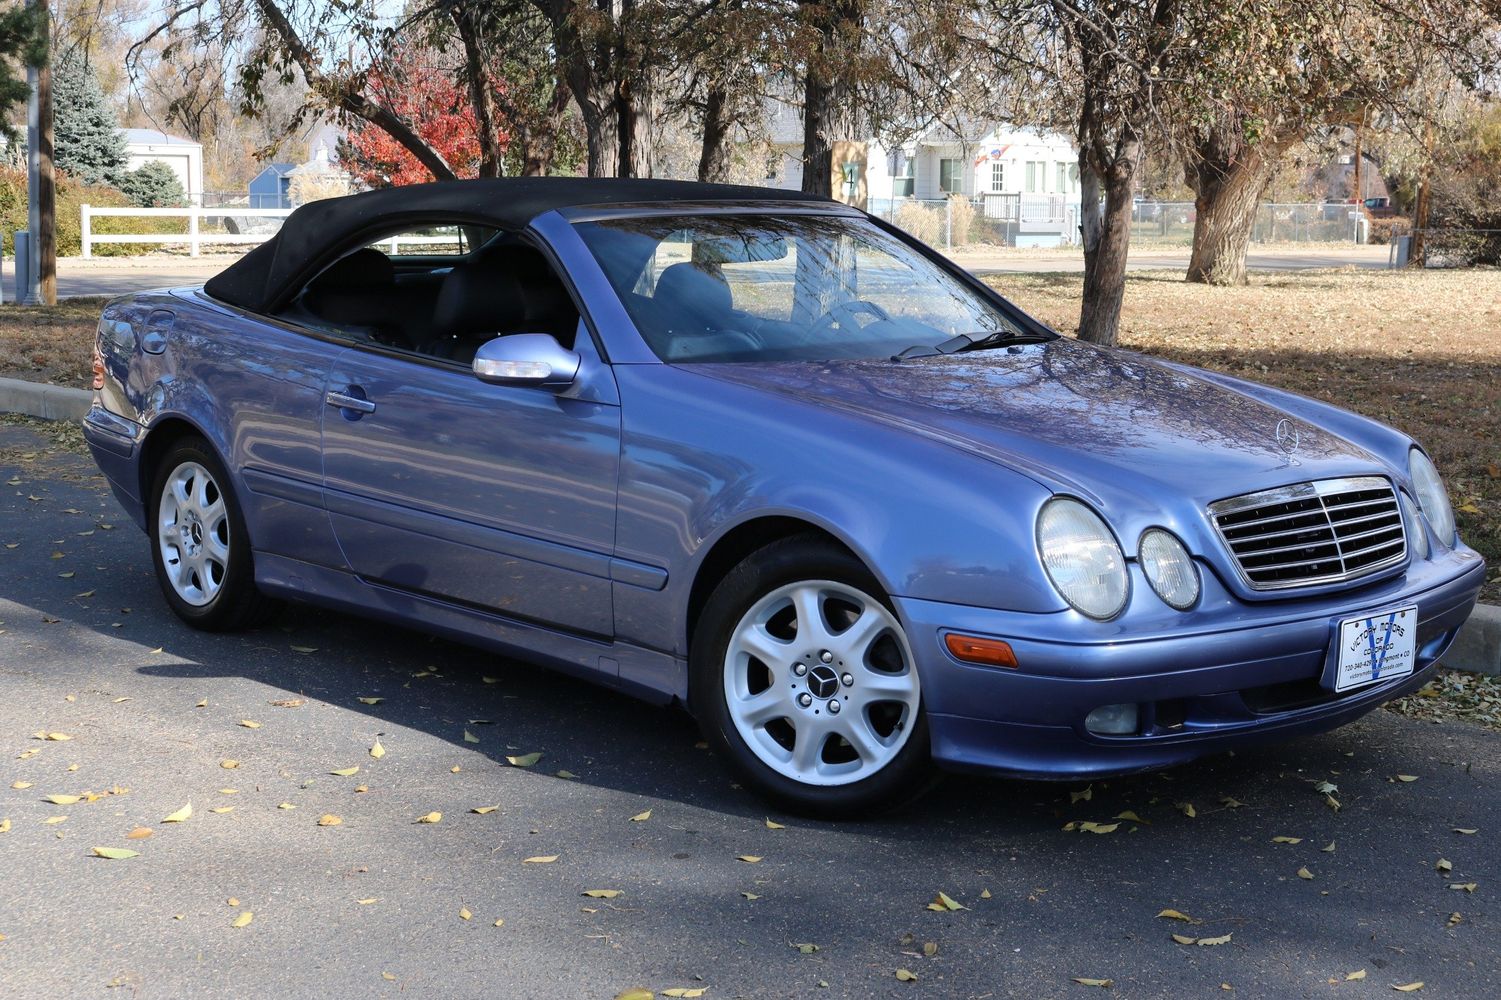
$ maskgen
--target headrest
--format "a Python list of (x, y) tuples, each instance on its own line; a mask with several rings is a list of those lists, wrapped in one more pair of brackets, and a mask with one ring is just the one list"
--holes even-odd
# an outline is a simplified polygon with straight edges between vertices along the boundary
[(373, 248), (365, 247), (337, 260), (318, 275), (311, 284), (311, 288), (320, 292), (348, 292), (392, 285), (395, 278), (394, 266), (386, 254)]
[(483, 332), (520, 331), (527, 318), (525, 283), (526, 255), (540, 259), (536, 251), (526, 247), (501, 246), (478, 251), (473, 257), (457, 266), (444, 278), (434, 307), (433, 326), (436, 334), (456, 336)]
[(707, 271), (692, 263), (684, 262), (671, 265), (663, 271), (658, 279), (652, 298), (660, 307), (682, 314), (705, 326), (716, 327), (723, 324), (733, 310), (733, 300), (731, 290), (722, 278)]

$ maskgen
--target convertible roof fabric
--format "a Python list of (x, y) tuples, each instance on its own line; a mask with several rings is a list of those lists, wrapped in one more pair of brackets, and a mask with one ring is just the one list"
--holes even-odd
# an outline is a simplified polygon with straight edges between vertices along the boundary
[(551, 177), (525, 177), (454, 181), (388, 188), (306, 204), (292, 212), (276, 235), (209, 280), (204, 290), (215, 299), (258, 313), (278, 307), (353, 239), (408, 222), (461, 222), (513, 231), (524, 229), (536, 216), (561, 208), (679, 202), (828, 201), (821, 197), (800, 192), (747, 186), (646, 179), (606, 179)]

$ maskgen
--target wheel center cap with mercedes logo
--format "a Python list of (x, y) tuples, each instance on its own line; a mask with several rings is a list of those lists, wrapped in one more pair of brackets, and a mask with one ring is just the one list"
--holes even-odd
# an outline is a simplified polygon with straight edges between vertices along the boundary
[(826, 699), (835, 694), (839, 687), (839, 680), (837, 672), (830, 666), (826, 664), (820, 664), (812, 669), (807, 676), (808, 691), (815, 697), (819, 699)]

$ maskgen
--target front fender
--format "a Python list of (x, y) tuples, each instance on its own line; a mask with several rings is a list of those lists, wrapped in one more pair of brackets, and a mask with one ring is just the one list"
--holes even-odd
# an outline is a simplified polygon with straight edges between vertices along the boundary
[(692, 585), (714, 543), (750, 520), (767, 517), (795, 518), (830, 533), (861, 558), (891, 596), (1037, 613), (1062, 610), (1063, 603), (1046, 579), (1034, 548), (1035, 514), (1052, 492), (1029, 478), (970, 453), (871, 421), (659, 364), (616, 366), (625, 415), (617, 554), (667, 569), (668, 583), (662, 592), (616, 587), (617, 628), (621, 639), (684, 654), (687, 610)]

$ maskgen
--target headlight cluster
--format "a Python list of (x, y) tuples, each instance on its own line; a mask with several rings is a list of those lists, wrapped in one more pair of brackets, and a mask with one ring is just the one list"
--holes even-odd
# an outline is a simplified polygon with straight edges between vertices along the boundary
[[(1113, 618), (1124, 609), (1130, 588), (1123, 551), (1104, 521), (1082, 502), (1068, 498), (1055, 498), (1042, 507), (1037, 526), (1038, 546), (1048, 578), (1068, 604), (1086, 616), (1102, 620)], [(1187, 610), (1200, 599), (1200, 578), (1191, 556), (1180, 540), (1164, 529), (1152, 528), (1143, 533), (1138, 549), (1142, 570), (1157, 596), (1176, 610)]]
[(1436, 537), (1447, 546), (1452, 546), (1455, 542), (1456, 529), (1454, 515), (1445, 488), (1437, 470), (1430, 459), (1422, 452), (1415, 448), (1410, 452), (1409, 469), (1419, 507)]
[(1056, 498), (1044, 505), (1038, 519), (1037, 531), (1039, 551), (1049, 578), (1062, 597), (1075, 609), (1092, 618), (1110, 619), (1123, 610), (1128, 594), (1128, 581), (1124, 556), (1112, 533), (1099, 516), (1082, 503), (1068, 498)]

